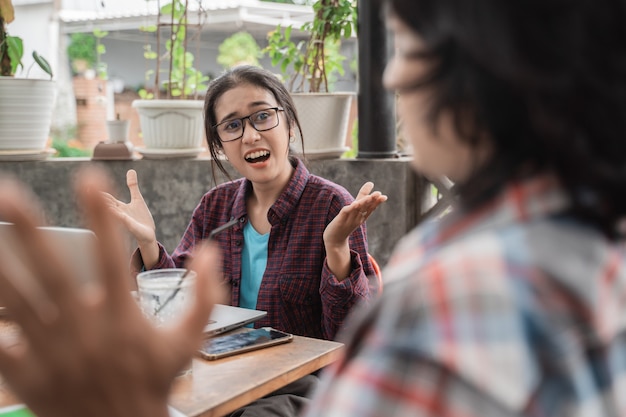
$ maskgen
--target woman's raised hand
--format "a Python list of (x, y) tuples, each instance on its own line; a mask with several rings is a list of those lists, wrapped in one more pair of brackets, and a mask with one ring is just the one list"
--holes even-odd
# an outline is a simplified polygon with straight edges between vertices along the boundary
[(117, 199), (109, 193), (103, 193), (108, 207), (114, 215), (136, 239), (145, 267), (150, 268), (157, 263), (159, 255), (159, 249), (156, 238), (155, 223), (139, 189), (136, 171), (131, 169), (127, 172), (126, 179), (131, 199), (129, 203), (125, 203)]
[(368, 217), (383, 203), (387, 200), (387, 196), (378, 191), (372, 192), (374, 185), (372, 182), (366, 182), (361, 188), (355, 200), (349, 205), (345, 206), (327, 227), (324, 232), (324, 241), (326, 246), (333, 245), (342, 245), (347, 243), (347, 239), (354, 230), (365, 222)]
[(150, 242), (156, 240), (155, 235), (155, 223), (139, 189), (136, 171), (131, 169), (127, 172), (126, 179), (131, 198), (129, 203), (125, 203), (117, 199), (109, 193), (104, 193), (107, 204), (116, 218), (118, 218), (131, 234), (133, 234), (139, 243)]
[(350, 272), (350, 251), (348, 238), (352, 232), (362, 225), (378, 206), (387, 200), (387, 196), (378, 191), (372, 192), (374, 185), (372, 182), (366, 182), (361, 188), (355, 200), (350, 204), (342, 208), (336, 217), (329, 223), (324, 232), (323, 238), (327, 256), (328, 267), (340, 281), (346, 278)]

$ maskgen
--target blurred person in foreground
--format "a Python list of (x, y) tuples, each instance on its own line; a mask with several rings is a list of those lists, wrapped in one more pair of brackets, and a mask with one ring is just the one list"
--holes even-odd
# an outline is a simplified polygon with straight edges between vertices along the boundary
[(58, 250), (34, 227), (42, 223), (41, 210), (34, 196), (25, 191), (24, 186), (11, 179), (0, 179), (0, 218), (16, 224), (19, 244), (25, 256), (15, 256), (13, 250), (0, 244), (0, 305), (6, 306), (11, 318), (20, 326), (21, 334), (12, 347), (0, 342), (0, 374), (20, 400), (26, 403), (37, 417), (56, 416), (168, 416), (167, 398), (172, 381), (198, 348), (203, 338), (202, 332), (214, 303), (226, 296), (219, 282), (221, 259), (218, 251), (206, 244), (198, 247), (193, 260), (185, 266), (197, 271), (196, 298), (188, 313), (176, 327), (155, 328), (143, 314), (131, 294), (127, 257), (118, 228), (107, 207), (103, 192), (111, 192), (108, 179), (102, 172), (91, 169), (80, 174), (76, 189), (77, 196), (86, 215), (87, 224), (96, 234), (97, 269), (94, 274), (96, 285), (80, 288), (72, 266), (61, 262)]
[[(455, 182), (456, 209), (444, 218), (421, 225), (401, 241), (383, 275), (389, 282), (381, 299), (371, 308), (358, 312), (350, 324), (345, 356), (328, 371), (306, 416), (557, 416), (600, 417), (626, 415), (626, 266), (623, 223), (626, 213), (626, 1), (388, 0), (387, 21), (395, 39), (395, 52), (385, 71), (384, 84), (399, 95), (398, 111), (406, 137), (413, 143), (416, 170), (428, 177), (446, 176)], [(31, 375), (33, 388), (10, 372), (17, 369), (4, 354), (0, 358), (0, 370), (26, 401), (33, 397), (40, 375)], [(143, 390), (129, 399), (119, 392), (116, 398), (129, 401), (136, 410), (162, 401), (163, 390)], [(28, 323), (33, 313), (18, 309), (15, 315)], [(114, 376), (120, 386), (129, 383), (120, 369)], [(108, 415), (125, 416), (123, 409), (108, 408)], [(156, 347), (137, 339), (137, 344), (148, 352)], [(173, 373), (152, 381), (166, 383)], [(60, 401), (50, 401), (49, 408), (53, 411)], [(52, 360), (42, 353), (38, 361)], [(40, 417), (56, 415), (43, 411)]]
[(428, 177), (446, 176), (454, 182), (457, 198), (454, 210), (442, 219), (421, 225), (400, 242), (382, 276), (395, 282), (386, 286), (383, 299), (352, 328), (344, 360), (332, 369), (308, 416), (494, 416), (626, 417), (626, 256), (622, 223), (626, 217), (626, 2), (577, 0), (389, 0), (387, 21), (394, 37), (395, 52), (384, 73), (384, 85), (398, 94), (398, 112), (405, 134), (414, 147), (414, 169)]

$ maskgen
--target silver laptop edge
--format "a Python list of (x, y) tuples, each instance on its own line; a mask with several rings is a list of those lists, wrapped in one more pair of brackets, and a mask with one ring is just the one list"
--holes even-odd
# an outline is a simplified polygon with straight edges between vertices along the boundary
[(265, 311), (249, 309), (227, 305), (217, 304), (214, 307), (210, 317), (209, 323), (205, 326), (204, 331), (205, 336), (214, 336), (246, 325), (254, 322), (266, 316), (267, 312)]

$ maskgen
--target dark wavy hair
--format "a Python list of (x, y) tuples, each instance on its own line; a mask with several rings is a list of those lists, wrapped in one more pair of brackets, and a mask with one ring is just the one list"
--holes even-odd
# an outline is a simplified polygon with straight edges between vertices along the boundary
[(430, 109), (430, 121), (434, 122), (442, 112), (450, 112), (460, 138), (474, 147), (486, 133), (494, 147), (494, 156), (487, 166), (476, 172), (468, 182), (458, 187), (462, 201), (469, 205), (480, 203), (494, 194), (508, 181), (541, 171), (550, 170), (556, 174), (572, 199), (574, 215), (602, 229), (610, 237), (616, 237), (619, 222), (626, 214), (626, 4), (623, 0), (386, 0), (387, 12), (400, 19), (422, 37), (427, 47), (422, 58), (434, 61), (433, 70), (415, 88), (433, 87), (435, 96)]
[[(213, 80), (209, 84), (204, 103), (204, 126), (209, 150), (212, 157), (212, 162), (226, 178), (231, 179), (220, 158), (220, 152), (223, 148), (214, 126), (218, 123), (215, 113), (215, 106), (217, 101), (225, 92), (242, 85), (250, 85), (264, 89), (272, 93), (278, 105), (284, 109), (285, 121), (288, 127), (293, 125), (298, 129), (300, 140), (304, 140), (295, 105), (288, 91), (282, 82), (272, 72), (253, 66), (244, 65), (232, 68)], [(215, 169), (212, 175), (215, 179)]]

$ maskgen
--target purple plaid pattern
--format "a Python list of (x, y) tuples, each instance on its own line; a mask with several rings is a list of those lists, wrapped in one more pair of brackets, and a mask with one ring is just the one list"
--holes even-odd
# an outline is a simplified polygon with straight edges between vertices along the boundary
[[(340, 283), (326, 266), (323, 233), (326, 226), (339, 212), (342, 207), (352, 202), (354, 198), (342, 187), (310, 173), (299, 159), (293, 177), (279, 198), (269, 210), (268, 218), (272, 226), (268, 246), (268, 260), (258, 298), (257, 309), (268, 311), (266, 318), (255, 323), (256, 327), (269, 326), (294, 334), (317, 338), (332, 339), (343, 325), (348, 312), (361, 300), (369, 300), (376, 292), (374, 275), (374, 270), (368, 258), (365, 225), (355, 231), (350, 238), (353, 268), (350, 276)], [(196, 208), (180, 243), (170, 257), (161, 245), (160, 259), (155, 268), (181, 267), (197, 243), (207, 238), (211, 230), (227, 222), (232, 218), (240, 218), (240, 224), (216, 237), (224, 254), (224, 279), (231, 287), (231, 305), (239, 305), (239, 287), (241, 276), (241, 257), (243, 246), (243, 227), (247, 219), (245, 198), (251, 189), (251, 183), (243, 178), (220, 185), (205, 194)]]

